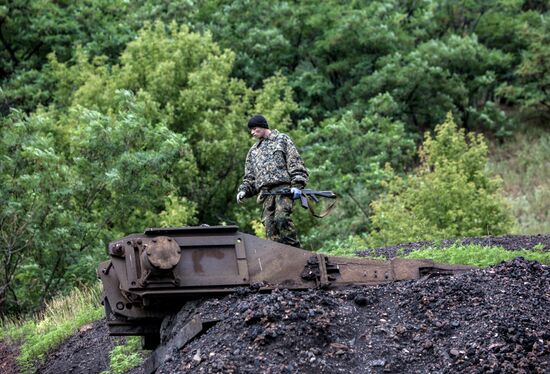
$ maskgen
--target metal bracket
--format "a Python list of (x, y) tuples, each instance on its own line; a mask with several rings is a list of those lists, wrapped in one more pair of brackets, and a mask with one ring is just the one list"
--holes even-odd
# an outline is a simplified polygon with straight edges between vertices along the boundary
[(324, 288), (330, 286), (331, 282), (336, 280), (337, 276), (341, 273), (338, 265), (330, 262), (328, 257), (323, 254), (317, 254), (314, 256), (310, 257), (305, 267), (301, 274), (301, 278), (307, 280), (315, 280), (317, 287)]

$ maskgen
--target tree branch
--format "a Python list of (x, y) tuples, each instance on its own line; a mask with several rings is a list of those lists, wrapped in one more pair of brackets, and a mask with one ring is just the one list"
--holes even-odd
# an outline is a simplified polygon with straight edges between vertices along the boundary
[(362, 206), (355, 198), (352, 194), (348, 192), (347, 194), (348, 194), (353, 201), (361, 211), (363, 213), (367, 220), (369, 220), (369, 216), (368, 213)]

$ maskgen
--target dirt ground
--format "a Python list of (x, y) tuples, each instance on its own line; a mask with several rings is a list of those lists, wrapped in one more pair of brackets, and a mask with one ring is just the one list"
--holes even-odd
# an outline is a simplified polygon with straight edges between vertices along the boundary
[(18, 373), (17, 363), (16, 365), (16, 359), (18, 355), (18, 346), (10, 345), (5, 342), (0, 341), (0, 373)]
[[(550, 373), (550, 267), (518, 258), (486, 269), (481, 269), (450, 277), (443, 276), (373, 287), (351, 287), (334, 290), (313, 290), (305, 292), (294, 292), (282, 289), (268, 294), (258, 293), (253, 289), (243, 288), (240, 293), (220, 299), (211, 299), (197, 304), (195, 311), (205, 318), (216, 316), (221, 321), (180, 349), (169, 351), (166, 359), (156, 373), (482, 373)], [(107, 369), (108, 354), (116, 340), (108, 336), (105, 321), (99, 321), (77, 333), (48, 356), (38, 373), (98, 373)], [(530, 237), (477, 238), (495, 243), (507, 243), (509, 250), (528, 243), (532, 246), (542, 243), (550, 251), (550, 235)], [(0, 372), (13, 372), (13, 348), (0, 345)], [(132, 374), (143, 373), (143, 365), (131, 371)], [(385, 251), (390, 258), (394, 247)]]

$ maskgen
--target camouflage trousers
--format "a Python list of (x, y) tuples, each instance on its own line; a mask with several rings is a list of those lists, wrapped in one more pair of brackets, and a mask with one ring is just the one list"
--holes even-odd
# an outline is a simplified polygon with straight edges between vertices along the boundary
[(296, 230), (291, 217), (293, 206), (293, 201), (290, 196), (282, 195), (264, 195), (259, 198), (259, 202), (263, 202), (262, 222), (264, 225), (267, 239), (300, 248), (300, 244), (297, 238)]

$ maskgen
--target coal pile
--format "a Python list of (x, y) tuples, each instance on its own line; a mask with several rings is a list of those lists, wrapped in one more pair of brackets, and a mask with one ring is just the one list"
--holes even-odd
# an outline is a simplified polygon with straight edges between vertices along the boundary
[[(493, 267), (449, 277), (444, 276), (373, 287), (352, 287), (335, 290), (316, 290), (297, 292), (281, 289), (269, 294), (263, 294), (252, 288), (224, 298), (208, 300), (197, 304), (194, 311), (204, 319), (219, 319), (218, 323), (180, 349), (171, 351), (156, 373), (188, 372), (193, 373), (404, 373), (454, 373), (458, 372), (517, 373), (550, 373), (550, 272), (548, 266), (518, 258)], [(164, 334), (173, 333), (174, 323)]]
[(446, 248), (455, 244), (468, 245), (472, 244), (486, 246), (498, 246), (510, 251), (521, 250), (536, 250), (546, 252), (550, 252), (550, 235), (539, 234), (534, 236), (522, 235), (509, 235), (494, 237), (495, 236), (477, 237), (473, 237), (458, 239), (450, 239), (442, 240), (437, 242), (427, 241), (408, 243), (385, 247), (360, 250), (356, 252), (360, 256), (369, 256), (382, 257), (389, 259), (399, 256), (404, 256), (414, 251), (429, 247), (440, 248)]
[(37, 370), (37, 374), (78, 373), (101, 373), (109, 368), (109, 359), (108, 354), (114, 347), (117, 339), (120, 340), (124, 338), (114, 338), (109, 336), (107, 326), (104, 320), (97, 321), (92, 324), (82, 326), (74, 335), (64, 342), (54, 351), (49, 353), (45, 359), (45, 361)]

